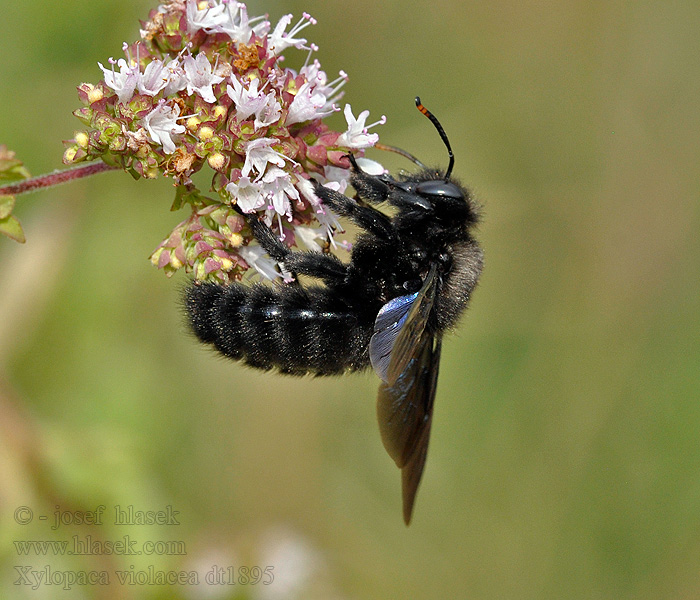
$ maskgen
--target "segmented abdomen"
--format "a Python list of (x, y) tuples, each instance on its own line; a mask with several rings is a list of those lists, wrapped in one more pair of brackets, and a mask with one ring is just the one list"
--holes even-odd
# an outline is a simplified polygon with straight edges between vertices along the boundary
[(221, 353), (235, 360), (240, 360), (253, 367), (266, 370), (276, 368), (285, 373), (297, 375), (333, 375), (369, 367), (368, 346), (372, 331), (372, 323), (362, 325), (355, 314), (339, 299), (329, 294), (325, 288), (301, 288), (297, 286), (246, 286), (235, 283), (228, 286), (209, 284), (192, 285), (187, 291), (186, 304), (192, 329), (202, 342), (214, 345)]

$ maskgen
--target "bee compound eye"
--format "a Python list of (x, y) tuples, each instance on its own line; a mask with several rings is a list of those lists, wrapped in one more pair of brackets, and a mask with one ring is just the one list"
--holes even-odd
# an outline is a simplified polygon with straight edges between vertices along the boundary
[(420, 195), (430, 197), (430, 196), (437, 197), (460, 199), (464, 199), (464, 195), (458, 186), (451, 182), (442, 180), (427, 180), (419, 183), (416, 187), (415, 191)]

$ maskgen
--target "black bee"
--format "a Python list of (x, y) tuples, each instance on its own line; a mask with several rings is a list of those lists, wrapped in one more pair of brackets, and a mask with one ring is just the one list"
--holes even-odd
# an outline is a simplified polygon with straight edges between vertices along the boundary
[[(422, 168), (416, 175), (371, 176), (360, 169), (352, 155), (347, 156), (352, 166), (351, 182), (358, 195), (353, 199), (316, 183), (315, 192), (325, 205), (356, 223), (364, 232), (358, 236), (347, 265), (331, 254), (315, 252), (291, 252), (266, 225), (253, 214), (245, 215), (259, 244), (289, 272), (319, 279), (323, 284), (247, 285), (193, 284), (186, 293), (186, 306), (192, 329), (202, 342), (213, 345), (223, 355), (263, 370), (275, 369), (287, 375), (335, 375), (372, 367), (381, 379), (377, 407), (381, 436), (386, 449), (402, 471), (403, 513), (406, 524), (410, 522), (414, 501), (426, 460), (438, 373), (442, 333), (454, 326), (469, 300), (482, 269), (482, 250), (469, 232), (478, 220), (478, 208), (467, 190), (451, 177), (454, 158), (447, 136), (436, 118), (416, 99), (417, 107), (436, 127), (450, 154), (448, 170)], [(386, 202), (396, 209), (392, 218), (370, 204)]]

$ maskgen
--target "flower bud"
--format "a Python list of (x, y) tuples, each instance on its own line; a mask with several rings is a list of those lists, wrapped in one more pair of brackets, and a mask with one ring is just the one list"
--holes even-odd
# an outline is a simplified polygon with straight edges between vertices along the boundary
[(226, 162), (224, 155), (218, 152), (209, 156), (207, 160), (210, 167), (215, 170), (221, 170), (225, 166)]
[(77, 144), (83, 149), (87, 149), (89, 144), (89, 138), (88, 134), (82, 131), (80, 131), (75, 133), (74, 137)]
[(89, 90), (87, 98), (90, 104), (97, 102), (103, 99), (104, 95), (101, 89), (93, 87)]

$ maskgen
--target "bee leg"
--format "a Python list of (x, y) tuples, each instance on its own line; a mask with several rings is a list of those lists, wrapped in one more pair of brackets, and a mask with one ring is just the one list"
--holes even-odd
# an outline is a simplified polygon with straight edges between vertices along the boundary
[(348, 154), (347, 157), (351, 163), (353, 170), (351, 182), (360, 197), (364, 200), (368, 202), (380, 203), (386, 201), (391, 191), (389, 186), (379, 178), (365, 173), (358, 165), (355, 158), (352, 154)]
[(266, 223), (260, 219), (256, 214), (246, 214), (245, 216), (252, 231), (253, 235), (258, 242), (270, 256), (270, 257), (279, 262), (283, 262), (291, 252), (289, 248), (285, 245)]
[(294, 274), (301, 274), (319, 278), (329, 282), (343, 280), (347, 273), (347, 267), (338, 258), (333, 255), (314, 252), (294, 252), (279, 239), (266, 223), (253, 214), (247, 214), (247, 218), (253, 234), (257, 241), (274, 260), (283, 263), (285, 269)]
[(341, 215), (349, 218), (361, 228), (384, 240), (391, 240), (396, 238), (396, 233), (390, 219), (383, 213), (370, 206), (363, 206), (348, 197), (322, 185), (316, 182), (314, 191), (321, 200), (325, 204)]
[(331, 283), (343, 281), (346, 277), (347, 273), (347, 266), (335, 256), (331, 254), (325, 254), (317, 252), (290, 252), (288, 256), (284, 261), (284, 265), (286, 269), (301, 274), (322, 279), (327, 283)]

